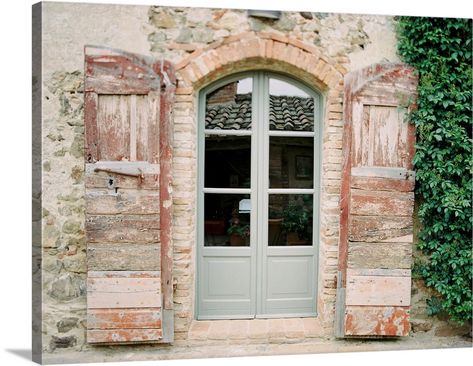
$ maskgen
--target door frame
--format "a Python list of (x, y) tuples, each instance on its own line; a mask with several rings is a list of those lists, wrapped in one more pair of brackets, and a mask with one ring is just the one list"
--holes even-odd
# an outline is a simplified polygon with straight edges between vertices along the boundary
[[(197, 179), (196, 192), (197, 196), (196, 217), (196, 231), (195, 304), (194, 318), (200, 320), (213, 319), (313, 317), (317, 316), (319, 269), (319, 243), (321, 184), (323, 120), (323, 107), (324, 95), (318, 90), (313, 88), (291, 75), (264, 69), (259, 69), (235, 73), (222, 78), (201, 89), (198, 94), (197, 133)], [(257, 207), (267, 207), (269, 196), (268, 188), (269, 178), (269, 168), (268, 164), (263, 163), (264, 169), (257, 170), (257, 161), (269, 155), (269, 138), (271, 134), (269, 130), (269, 79), (271, 78), (287, 82), (299, 88), (314, 98), (314, 145), (313, 188), (308, 190), (313, 196), (313, 241), (311, 247), (299, 247), (304, 252), (312, 251), (314, 268), (312, 281), (314, 297), (313, 312), (305, 313), (257, 314), (263, 310), (262, 299), (256, 295), (265, 289), (261, 276), (266, 269), (266, 262), (261, 259), (267, 256), (268, 248), (267, 242), (268, 236), (268, 229), (250, 230), (250, 247), (234, 248), (229, 252), (228, 257), (241, 255), (243, 251), (249, 251), (251, 258), (251, 276), (257, 276), (251, 282), (252, 306), (254, 313), (251, 317), (222, 315), (208, 316), (199, 316), (201, 296), (200, 281), (203, 263), (204, 229), (204, 214), (202, 209), (204, 205), (205, 143), (205, 127), (203, 122), (205, 118), (206, 95), (231, 82), (243, 79), (249, 77), (253, 77), (252, 100), (252, 121), (260, 120), (265, 125), (256, 133), (254, 127), (249, 131), (232, 131), (233, 135), (251, 136), (251, 187), (247, 189), (241, 189), (241, 193), (251, 194), (251, 212), (257, 212)], [(258, 227), (258, 220), (267, 222), (268, 218), (267, 208), (261, 211), (262, 219), (258, 219), (256, 214), (251, 215), (251, 228)], [(277, 191), (285, 190), (284, 194), (303, 194), (304, 189), (287, 189), (271, 189), (273, 194)], [(289, 136), (291, 131), (283, 131), (282, 136)], [(277, 252), (285, 248), (274, 247), (272, 251)], [(239, 194), (238, 189), (232, 189), (232, 193)], [(258, 262), (261, 269), (258, 273)], [(258, 243), (267, 243), (259, 246)]]

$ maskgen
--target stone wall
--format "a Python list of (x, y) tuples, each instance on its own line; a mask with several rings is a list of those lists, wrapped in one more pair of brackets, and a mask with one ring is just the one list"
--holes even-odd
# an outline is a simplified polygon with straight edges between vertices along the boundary
[[(45, 352), (59, 352), (65, 348), (84, 351), (90, 349), (85, 343), (86, 293), (86, 254), (84, 229), (83, 88), (83, 48), (85, 44), (102, 45), (171, 60), (180, 68), (174, 130), (174, 259), (174, 275), (177, 281), (175, 293), (175, 327), (177, 340), (185, 340), (194, 314), (196, 199), (196, 105), (197, 89), (226, 74), (252, 66), (245, 64), (215, 72), (193, 78), (183, 71), (199, 54), (224, 44), (240, 41), (238, 37), (256, 38), (266, 33), (265, 45), (285, 37), (297, 45), (316, 50), (337, 67), (340, 74), (382, 61), (397, 62), (393, 17), (305, 13), (283, 13), (281, 20), (273, 21), (248, 17), (245, 10), (236, 10), (83, 4), (43, 3), (43, 137), (43, 214), (43, 347)], [(337, 267), (339, 194), (341, 162), (342, 115), (339, 83), (334, 78), (333, 85), (337, 92), (332, 95), (332, 112), (327, 113), (324, 144), (324, 188), (322, 199), (327, 214), (322, 225), (323, 254), (318, 261), (322, 269), (319, 275), (319, 312), (325, 315), (325, 335), (331, 335), (335, 294), (334, 275)], [(425, 317), (425, 308), (414, 304), (414, 331), (423, 331), (432, 322), (431, 332), (440, 336), (434, 328), (448, 325)], [(425, 292), (416, 288), (413, 300), (423, 302)]]

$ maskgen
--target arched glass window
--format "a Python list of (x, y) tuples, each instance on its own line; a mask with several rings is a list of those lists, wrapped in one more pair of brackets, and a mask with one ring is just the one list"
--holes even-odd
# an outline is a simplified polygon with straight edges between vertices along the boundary
[(272, 317), (277, 316), (314, 316), (316, 309), (318, 214), (321, 127), (320, 116), (320, 95), (305, 85), (284, 76), (261, 71), (237, 75), (218, 82), (202, 91), (200, 96), (199, 127), (198, 243), (197, 319)]

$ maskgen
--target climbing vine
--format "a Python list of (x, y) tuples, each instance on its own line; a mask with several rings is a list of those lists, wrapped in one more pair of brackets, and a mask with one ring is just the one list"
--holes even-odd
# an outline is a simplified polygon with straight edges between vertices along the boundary
[(424, 259), (416, 263), (414, 271), (423, 278), (427, 286), (436, 290), (437, 295), (428, 300), (430, 314), (446, 311), (454, 321), (461, 323), (472, 319), (472, 139), (472, 21), (468, 19), (453, 19), (401, 17), (399, 21), (399, 37), (398, 50), (403, 60), (417, 69), (419, 74), (418, 109), (410, 117), (417, 129), (417, 141), (414, 162), (416, 173), (416, 192), (421, 198), (419, 209), (420, 230), (418, 247), (425, 255)]

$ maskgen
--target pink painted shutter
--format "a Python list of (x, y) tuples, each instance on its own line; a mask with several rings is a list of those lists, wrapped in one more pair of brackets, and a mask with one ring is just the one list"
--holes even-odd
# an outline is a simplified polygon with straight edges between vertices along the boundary
[(171, 110), (175, 87), (174, 71), (168, 62), (159, 62), (146, 57), (101, 47), (85, 46), (85, 94), (86, 226), (88, 271), (87, 276), (87, 343), (172, 342), (173, 336), (172, 263), (171, 228)]
[(414, 107), (417, 81), (412, 69), (404, 65), (383, 64), (370, 67), (357, 72), (350, 73), (345, 77), (343, 164), (341, 194), (340, 247), (336, 313), (336, 332), (338, 337), (361, 336), (408, 336), (410, 328), (409, 319), (411, 280), (411, 250), (413, 233), (414, 177), (412, 162), (414, 151), (415, 127), (406, 121), (406, 114)]

